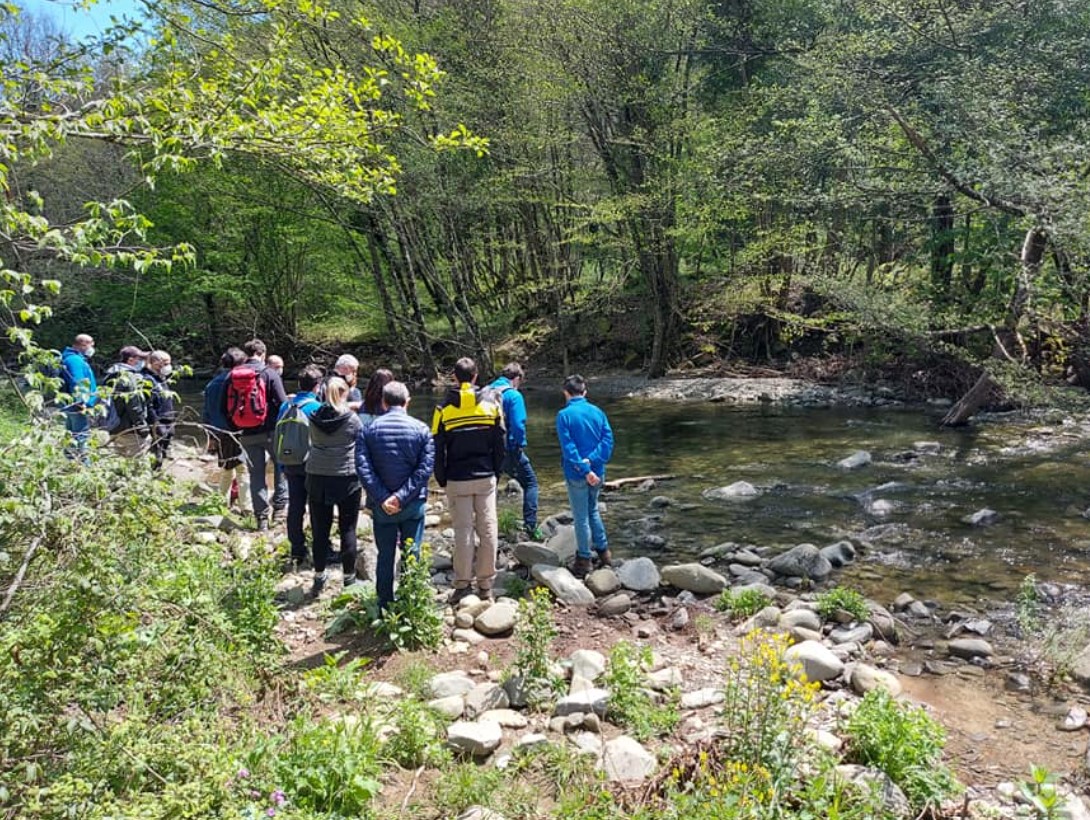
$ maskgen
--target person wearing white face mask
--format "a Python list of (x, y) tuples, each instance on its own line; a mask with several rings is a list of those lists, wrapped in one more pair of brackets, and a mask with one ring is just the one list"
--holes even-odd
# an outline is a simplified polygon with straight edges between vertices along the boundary
[(127, 345), (119, 351), (119, 360), (108, 369), (103, 382), (112, 391), (109, 399), (116, 420), (107, 419), (107, 428), (111, 434), (111, 443), (121, 455), (136, 456), (145, 451), (149, 435), (148, 412), (150, 386), (143, 373), (148, 353), (135, 346)]
[(148, 421), (152, 436), (151, 445), (151, 452), (155, 469), (160, 468), (167, 456), (174, 434), (177, 415), (175, 404), (176, 395), (169, 385), (169, 380), (173, 370), (170, 354), (162, 350), (154, 350), (148, 356), (146, 374), (152, 384), (148, 412)]
[(63, 351), (61, 358), (61, 375), (63, 390), (70, 398), (70, 403), (64, 407), (66, 427), (72, 438), (72, 446), (65, 450), (70, 458), (77, 458), (85, 463), (88, 458), (90, 431), (90, 421), (87, 411), (97, 403), (97, 387), (95, 375), (89, 363), (95, 352), (93, 338), (87, 334), (78, 334), (72, 344)]

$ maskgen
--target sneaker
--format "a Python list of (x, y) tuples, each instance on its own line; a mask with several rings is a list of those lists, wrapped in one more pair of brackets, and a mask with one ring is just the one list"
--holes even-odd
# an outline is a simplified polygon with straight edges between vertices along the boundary
[(573, 565), (572, 573), (575, 577), (580, 579), (585, 578), (592, 568), (591, 559), (589, 558), (577, 556)]
[(488, 588), (486, 589), (478, 589), (477, 594), (479, 598), (483, 601), (492, 601), (496, 598), (493, 590), (494, 589)]
[(597, 552), (597, 558), (599, 567), (612, 567), (612, 557), (611, 552), (608, 548)]
[(327, 581), (327, 573), (324, 571), (320, 573), (315, 573), (310, 593), (311, 597), (316, 598), (320, 595)]
[(286, 519), (287, 512), (286, 508), (273, 508), (271, 516), (271, 520), (274, 526), (275, 525), (287, 520)]
[(343, 581), (343, 586), (346, 588), (350, 587), (358, 582), (358, 579), (354, 572), (353, 573), (345, 575)]
[(282, 571), (286, 574), (297, 573), (312, 568), (312, 563), (309, 556), (291, 556), (285, 563)]
[(258, 532), (267, 532), (270, 526), (268, 518), (262, 518), (257, 520), (256, 524), (256, 528)]
[(543, 530), (538, 525), (533, 527), (526, 527), (525, 531), (527, 536), (531, 541), (540, 542), (547, 540), (547, 536)]
[(467, 597), (472, 594), (472, 589), (468, 586), (461, 588), (456, 588), (450, 596), (447, 603), (451, 605), (456, 605)]

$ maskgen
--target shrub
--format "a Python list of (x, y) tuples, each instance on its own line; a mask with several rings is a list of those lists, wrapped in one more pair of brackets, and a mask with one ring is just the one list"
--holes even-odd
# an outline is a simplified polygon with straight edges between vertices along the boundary
[(528, 705), (536, 709), (550, 703), (560, 689), (561, 681), (552, 671), (550, 654), (552, 642), (557, 633), (553, 618), (551, 598), (547, 589), (539, 587), (531, 591), (529, 597), (519, 602), (519, 615), (515, 626), (516, 656), (513, 668), (521, 679)]
[(732, 618), (744, 618), (752, 616), (771, 603), (770, 598), (758, 589), (751, 588), (735, 590), (725, 588), (715, 602), (715, 609), (729, 613)]
[(341, 661), (347, 653), (343, 651), (331, 655), (325, 654), (322, 665), (304, 672), (302, 678), (303, 689), (313, 693), (318, 700), (326, 703), (335, 702), (350, 702), (362, 700), (366, 695), (366, 689), (362, 684), (364, 667), (369, 663), (369, 659), (361, 657), (351, 659), (342, 665)]
[(680, 719), (678, 707), (679, 695), (675, 690), (667, 693), (663, 704), (657, 704), (645, 687), (645, 677), (643, 668), (651, 663), (651, 651), (648, 647), (637, 648), (624, 641), (619, 641), (611, 650), (608, 668), (604, 678), (604, 685), (610, 692), (606, 716), (616, 723), (630, 730), (637, 739), (643, 740), (668, 734), (673, 731)]
[(1024, 576), (1020, 585), (1016, 600), (1016, 619), (1024, 635), (1037, 631), (1039, 624), (1040, 597), (1038, 593), (1035, 573)]
[(497, 513), (498, 523), (498, 531), (500, 536), (508, 540), (514, 540), (518, 535), (521, 523), (521, 518), (519, 513), (514, 509), (507, 507), (501, 507)]
[(431, 553), (429, 544), (422, 544), (419, 559), (406, 549), (395, 601), (385, 610), (379, 622), (379, 629), (401, 651), (423, 648), (433, 650), (441, 645), (444, 635), (442, 616), (435, 602), (435, 597), (430, 575)]
[(942, 726), (919, 707), (897, 701), (884, 690), (878, 689), (867, 693), (849, 719), (846, 732), (848, 741), (847, 754), (852, 761), (879, 768), (902, 789), (916, 811), (939, 804), (959, 788), (951, 772), (942, 762), (942, 751), (945, 744), (945, 732)]
[(439, 741), (445, 724), (431, 709), (413, 698), (404, 697), (396, 703), (393, 715), (394, 732), (389, 736), (382, 750), (384, 757), (405, 768), (415, 768), (428, 764), (434, 765), (449, 759), (449, 754)]
[(843, 587), (836, 587), (818, 595), (816, 602), (816, 610), (823, 619), (830, 619), (839, 611), (844, 611), (850, 613), (855, 621), (865, 621), (870, 615), (870, 608), (865, 599), (858, 591)]

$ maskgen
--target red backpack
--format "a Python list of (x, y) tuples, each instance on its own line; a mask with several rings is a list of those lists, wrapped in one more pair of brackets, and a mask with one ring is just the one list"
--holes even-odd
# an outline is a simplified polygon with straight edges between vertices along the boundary
[(268, 410), (267, 393), (267, 382), (262, 376), (264, 368), (257, 370), (245, 364), (232, 369), (227, 380), (226, 399), (227, 417), (235, 428), (242, 430), (251, 430), (261, 427), (265, 422)]

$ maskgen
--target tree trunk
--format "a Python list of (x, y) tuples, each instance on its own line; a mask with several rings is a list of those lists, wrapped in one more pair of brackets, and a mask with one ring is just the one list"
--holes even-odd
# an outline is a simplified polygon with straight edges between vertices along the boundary
[(948, 193), (941, 193), (934, 201), (930, 220), (931, 236), (931, 282), (936, 295), (943, 300), (949, 298), (952, 283), (955, 251), (954, 236), (954, 211), (951, 198)]
[(961, 426), (967, 424), (971, 417), (991, 398), (998, 387), (988, 372), (984, 371), (970, 390), (955, 404), (941, 421), (941, 425), (946, 427)]

